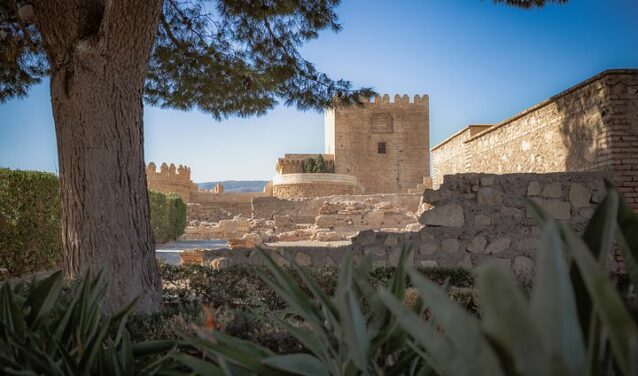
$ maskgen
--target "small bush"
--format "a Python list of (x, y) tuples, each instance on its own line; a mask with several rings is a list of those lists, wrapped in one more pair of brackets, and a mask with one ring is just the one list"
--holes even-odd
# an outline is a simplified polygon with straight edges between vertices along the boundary
[(6, 268), (10, 275), (18, 275), (52, 268), (60, 259), (62, 255), (60, 217), (59, 185), (57, 177), (51, 173), (0, 169), (0, 268)]
[(183, 234), (186, 224), (186, 205), (182, 199), (176, 194), (166, 194), (158, 192), (149, 191), (149, 198), (151, 217), (151, 225), (156, 242), (162, 243), (176, 239)]

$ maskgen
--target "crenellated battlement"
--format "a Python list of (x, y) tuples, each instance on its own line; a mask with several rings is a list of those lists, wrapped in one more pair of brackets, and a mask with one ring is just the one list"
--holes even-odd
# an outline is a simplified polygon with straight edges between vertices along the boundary
[(187, 166), (162, 163), (158, 171), (157, 166), (154, 162), (150, 162), (146, 168), (147, 181), (149, 189), (160, 192), (167, 193), (178, 193), (186, 202), (190, 202), (190, 197), (192, 192), (197, 192), (198, 189), (196, 184), (191, 181), (191, 169)]
[(166, 162), (161, 164), (159, 171), (158, 172), (157, 167), (154, 162), (150, 162), (147, 166), (146, 170), (147, 176), (151, 176), (155, 177), (169, 180), (184, 181), (190, 181), (191, 177), (191, 169), (187, 166), (180, 165), (176, 167), (172, 162), (169, 166)]
[(407, 105), (416, 106), (429, 106), (429, 99), (428, 95), (415, 95), (411, 98), (407, 94), (402, 95), (396, 94), (392, 97), (388, 94), (384, 94), (382, 95), (377, 95), (369, 98), (365, 97), (361, 97), (360, 99), (362, 103), (367, 106), (409, 106)]

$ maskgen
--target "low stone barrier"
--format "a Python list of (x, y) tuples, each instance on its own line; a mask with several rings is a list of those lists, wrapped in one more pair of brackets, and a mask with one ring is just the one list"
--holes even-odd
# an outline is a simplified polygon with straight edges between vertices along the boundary
[[(579, 232), (583, 231), (595, 208), (604, 195), (603, 172), (579, 173), (530, 174), (468, 174), (448, 175), (438, 190), (426, 190), (421, 203), (433, 206), (421, 215), (420, 222), (426, 227), (414, 232), (362, 231), (348, 243), (305, 244), (307, 243), (262, 246), (282, 264), (294, 260), (303, 265), (337, 265), (348, 252), (357, 260), (369, 254), (377, 265), (392, 265), (397, 263), (401, 249), (407, 247), (413, 250), (409, 263), (424, 266), (443, 266), (472, 268), (488, 261), (494, 261), (518, 275), (527, 278), (533, 274), (536, 247), (540, 236), (540, 230), (528, 211), (527, 200), (533, 200), (554, 216)], [(220, 250), (209, 252), (207, 259), (225, 258), (224, 264), (259, 262), (254, 249), (240, 249), (232, 251)], [(614, 256), (610, 255), (609, 264), (612, 269), (619, 267)]]

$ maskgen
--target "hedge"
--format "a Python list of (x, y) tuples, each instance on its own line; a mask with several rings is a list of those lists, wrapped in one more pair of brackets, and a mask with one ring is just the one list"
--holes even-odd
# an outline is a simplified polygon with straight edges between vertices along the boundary
[(10, 275), (18, 275), (53, 268), (61, 258), (61, 239), (59, 189), (58, 179), (54, 174), (42, 172), (0, 169), (0, 268), (6, 268)]
[[(0, 167), (0, 268), (7, 269), (9, 276), (20, 275), (50, 269), (60, 262), (62, 258), (60, 211), (59, 192), (59, 179), (53, 174), (44, 172), (13, 170)], [(174, 194), (165, 194), (149, 191), (151, 215), (151, 223), (157, 243), (176, 239), (182, 234), (186, 225), (186, 205), (180, 197)]]
[(177, 239), (183, 233), (186, 226), (186, 205), (182, 199), (176, 194), (165, 194), (153, 191), (149, 191), (149, 198), (151, 214), (151, 224), (156, 242), (161, 243)]

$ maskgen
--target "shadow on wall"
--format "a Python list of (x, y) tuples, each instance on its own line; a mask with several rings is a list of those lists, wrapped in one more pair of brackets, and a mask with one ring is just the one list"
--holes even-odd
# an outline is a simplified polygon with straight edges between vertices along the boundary
[(590, 95), (566, 96), (556, 101), (557, 117), (560, 122), (559, 128), (566, 151), (565, 160), (565, 171), (588, 171), (597, 170), (599, 148), (607, 146), (603, 144), (598, 146), (598, 137), (603, 131), (603, 119), (606, 109), (602, 108), (603, 100), (603, 92), (599, 91)]

